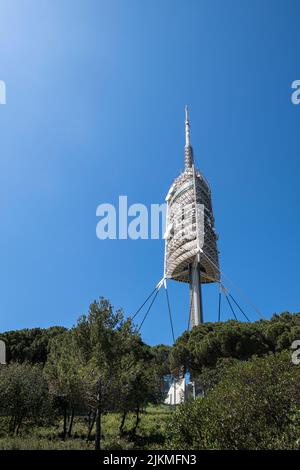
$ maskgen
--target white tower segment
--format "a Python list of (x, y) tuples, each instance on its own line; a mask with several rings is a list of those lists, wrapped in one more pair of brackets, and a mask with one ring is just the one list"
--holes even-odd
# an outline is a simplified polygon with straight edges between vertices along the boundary
[(214, 228), (214, 221), (211, 198), (211, 193), (209, 185), (204, 177), (195, 167), (192, 147), (190, 141), (190, 126), (187, 106), (185, 112), (185, 146), (184, 150), (185, 162), (185, 169), (174, 181), (166, 197), (167, 205), (167, 215), (165, 253), (165, 277), (190, 284), (191, 307), (190, 322), (191, 327), (203, 322), (201, 290), (201, 284), (206, 283), (218, 282), (220, 277), (217, 244), (217, 235)]

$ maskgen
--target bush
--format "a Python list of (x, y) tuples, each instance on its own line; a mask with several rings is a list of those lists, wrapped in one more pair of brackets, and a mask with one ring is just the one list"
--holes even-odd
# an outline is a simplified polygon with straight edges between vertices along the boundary
[(289, 353), (281, 353), (261, 358), (254, 358), (245, 362), (239, 361), (223, 371), (224, 375), (206, 396), (190, 403), (180, 406), (170, 419), (168, 426), (168, 447), (175, 449), (294, 449), (300, 448), (299, 408), (300, 404), (299, 390), (300, 386), (300, 371), (298, 367), (292, 364)]

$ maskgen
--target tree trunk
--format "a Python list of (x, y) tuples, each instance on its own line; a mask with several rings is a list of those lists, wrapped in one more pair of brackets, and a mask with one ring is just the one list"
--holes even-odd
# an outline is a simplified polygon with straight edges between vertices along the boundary
[(15, 416), (11, 416), (10, 422), (9, 425), (9, 433), (12, 435), (14, 435), (16, 427), (17, 419), (17, 417)]
[(88, 431), (89, 429), (91, 424), (92, 414), (93, 413), (91, 409), (88, 414), (87, 422), (88, 424)]
[(71, 437), (72, 433), (72, 429), (74, 417), (74, 408), (72, 408), (71, 411), (71, 415), (69, 424), (68, 435), (67, 433), (68, 437)]
[(96, 410), (94, 413), (93, 411), (92, 417), (93, 418), (89, 419), (89, 423), (88, 432), (87, 436), (86, 441), (89, 441), (90, 439), (91, 434), (95, 423), (96, 417), (96, 412), (97, 414)]
[(135, 436), (136, 434), (137, 428), (140, 421), (139, 412), (140, 414), (140, 408), (141, 407), (137, 406), (136, 413), (136, 420), (134, 428), (132, 430), (132, 436)]
[(15, 435), (18, 435), (21, 425), (22, 421), (23, 421), (23, 417), (21, 415), (20, 417), (17, 424), (15, 432)]
[(127, 414), (126, 410), (125, 412), (124, 410), (122, 417), (121, 423), (119, 427), (119, 434), (122, 435), (123, 433), (123, 429), (125, 422)]
[(63, 432), (63, 439), (65, 439), (67, 432), (67, 418), (68, 420), (67, 411), (67, 406), (65, 406), (64, 411), (64, 415)]
[(95, 450), (101, 450), (101, 410), (102, 409), (98, 408), (96, 414), (96, 427), (95, 446)]
[(95, 450), (101, 450), (101, 425), (102, 405), (102, 399), (101, 401), (102, 387), (101, 380), (99, 380), (98, 388), (98, 399), (96, 415), (96, 426), (95, 445)]

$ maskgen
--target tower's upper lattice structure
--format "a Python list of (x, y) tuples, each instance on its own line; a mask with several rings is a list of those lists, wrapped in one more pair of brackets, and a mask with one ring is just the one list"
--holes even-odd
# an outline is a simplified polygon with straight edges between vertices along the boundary
[(185, 112), (185, 142), (184, 153), (185, 167), (183, 172), (176, 178), (171, 187), (166, 198), (167, 204), (167, 213), (165, 259), (165, 276), (178, 281), (191, 282), (191, 267), (197, 256), (200, 256), (200, 265), (201, 283), (218, 282), (220, 278), (218, 253), (216, 241), (217, 237), (214, 226), (214, 219), (211, 198), (211, 192), (208, 182), (195, 166), (192, 147), (190, 140), (190, 125), (187, 106)]

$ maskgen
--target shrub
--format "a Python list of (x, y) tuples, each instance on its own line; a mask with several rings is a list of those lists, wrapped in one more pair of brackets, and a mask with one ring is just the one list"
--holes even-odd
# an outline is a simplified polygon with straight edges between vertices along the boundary
[(300, 387), (300, 371), (298, 367), (292, 364), (288, 353), (281, 353), (260, 358), (256, 357), (246, 362), (239, 361), (224, 371), (224, 375), (206, 396), (195, 401), (181, 406), (172, 416), (168, 424), (168, 447), (178, 449), (296, 449), (300, 447), (299, 411), (300, 403), (299, 391)]

